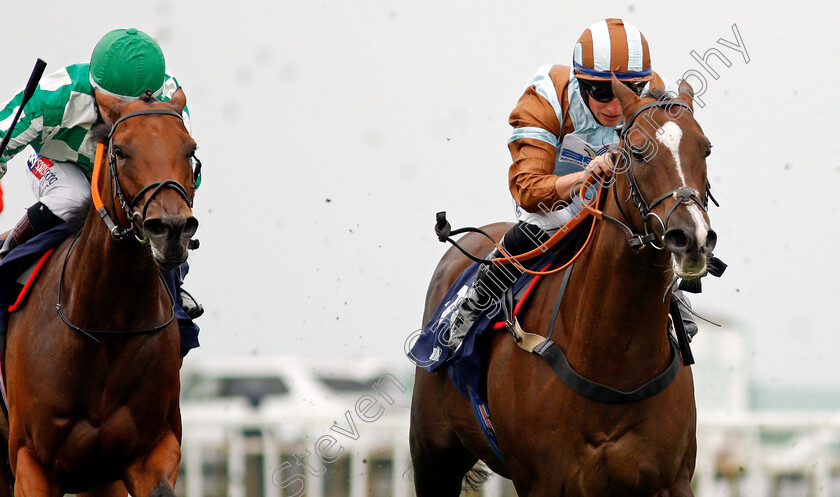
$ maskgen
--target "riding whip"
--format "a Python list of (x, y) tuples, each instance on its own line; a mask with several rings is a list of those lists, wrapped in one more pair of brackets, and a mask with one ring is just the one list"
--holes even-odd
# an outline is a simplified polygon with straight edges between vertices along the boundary
[(24, 91), (23, 97), (16, 114), (0, 145), (0, 155), (1, 157), (10, 140), (14, 128), (17, 123), (26, 104), (32, 97), (43, 74), (47, 63), (38, 58)]

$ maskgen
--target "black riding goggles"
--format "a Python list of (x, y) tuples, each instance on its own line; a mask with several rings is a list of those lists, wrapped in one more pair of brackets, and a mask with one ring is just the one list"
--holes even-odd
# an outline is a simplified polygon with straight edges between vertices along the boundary
[[(601, 82), (596, 82), (579, 79), (579, 84), (582, 90), (583, 90), (596, 101), (602, 103), (607, 103), (613, 100), (615, 97), (613, 93), (611, 82), (607, 81)], [(647, 82), (636, 83), (628, 82), (621, 82), (638, 96), (640, 96), (647, 84)]]

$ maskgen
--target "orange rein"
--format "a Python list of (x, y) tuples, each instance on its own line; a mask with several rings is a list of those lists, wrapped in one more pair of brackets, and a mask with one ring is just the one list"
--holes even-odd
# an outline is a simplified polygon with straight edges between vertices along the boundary
[[(587, 188), (581, 187), (579, 193), (584, 209), (564, 225), (542, 245), (524, 254), (515, 257), (508, 254), (498, 242), (495, 247), (506, 257), (492, 259), (490, 263), (499, 264), (512, 264), (522, 271), (532, 275), (549, 275), (562, 271), (571, 265), (584, 252), (592, 238), (597, 221), (601, 219), (604, 212), (595, 207), (602, 199), (604, 184), (600, 183), (596, 197), (593, 202), (587, 202), (584, 197)], [(589, 216), (594, 216), (590, 231), (584, 243), (577, 253), (566, 263), (559, 267), (548, 271), (535, 271), (526, 269), (520, 262), (531, 259), (544, 253), (551, 248)]]
[(92, 201), (97, 212), (105, 223), (109, 231), (114, 239), (121, 239), (128, 235), (125, 233), (131, 233), (113, 222), (103, 204), (99, 191), (99, 179), (104, 153), (105, 145), (101, 142), (97, 144), (94, 162), (94, 167), (91, 181)]
[(98, 181), (102, 160), (104, 153), (105, 145), (99, 141), (96, 148), (94, 166), (91, 184), (93, 203), (98, 212), (104, 205), (101, 199), (98, 186)]

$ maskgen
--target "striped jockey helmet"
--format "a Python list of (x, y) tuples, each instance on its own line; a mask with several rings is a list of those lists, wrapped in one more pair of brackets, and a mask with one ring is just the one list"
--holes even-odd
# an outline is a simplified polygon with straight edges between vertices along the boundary
[(653, 79), (648, 43), (645, 38), (635, 26), (616, 18), (609, 18), (595, 23), (586, 29), (579, 38), (574, 49), (574, 69), (576, 78), (594, 81), (603, 81), (610, 80), (612, 71), (619, 80), (641, 82)]

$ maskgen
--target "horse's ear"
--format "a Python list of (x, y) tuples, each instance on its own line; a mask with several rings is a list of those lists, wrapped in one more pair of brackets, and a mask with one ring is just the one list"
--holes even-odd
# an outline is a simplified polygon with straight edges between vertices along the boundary
[(694, 93), (693, 89), (689, 83), (684, 79), (680, 82), (679, 89), (679, 94), (678, 98), (688, 105), (693, 113), (693, 105)]
[(175, 92), (171, 98), (168, 103), (175, 105), (178, 108), (179, 112), (182, 112), (186, 105), (186, 97), (183, 90), (180, 86)]
[(118, 97), (106, 94), (100, 91), (95, 91), (95, 98), (101, 116), (106, 124), (110, 126), (118, 117), (118, 108), (123, 101)]
[(619, 81), (613, 73), (612, 78), (612, 86), (613, 94), (619, 99), (626, 122), (632, 117), (633, 113), (641, 100), (634, 92)]

